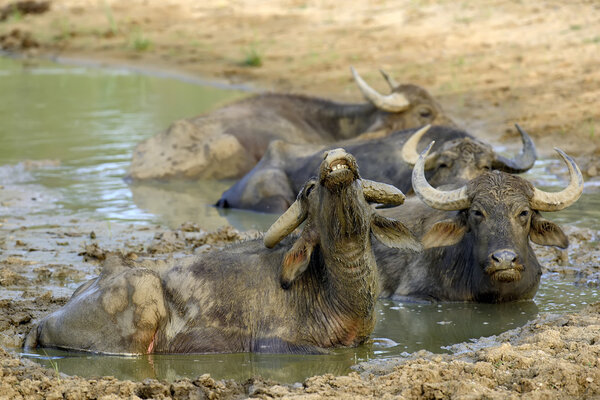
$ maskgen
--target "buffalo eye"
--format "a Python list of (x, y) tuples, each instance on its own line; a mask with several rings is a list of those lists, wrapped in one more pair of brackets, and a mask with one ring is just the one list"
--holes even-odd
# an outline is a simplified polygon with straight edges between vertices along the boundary
[(518, 215), (519, 219), (521, 219), (521, 221), (524, 225), (527, 222), (530, 214), (529, 210), (522, 210)]
[(433, 114), (431, 109), (427, 107), (421, 107), (418, 112), (420, 117), (423, 118), (431, 118)]
[(470, 215), (472, 215), (475, 219), (480, 220), (484, 218), (484, 216), (483, 212), (477, 209), (473, 209), (470, 211)]
[(315, 185), (316, 184), (312, 184), (308, 185), (305, 191), (305, 195), (308, 196), (309, 196), (313, 189), (314, 189)]

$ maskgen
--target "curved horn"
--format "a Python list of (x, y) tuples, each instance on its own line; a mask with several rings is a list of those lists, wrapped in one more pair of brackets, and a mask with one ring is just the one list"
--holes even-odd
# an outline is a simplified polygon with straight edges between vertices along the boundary
[(390, 112), (399, 112), (408, 108), (410, 104), (407, 98), (402, 93), (392, 93), (386, 96), (382, 95), (369, 86), (358, 74), (352, 66), (351, 71), (356, 82), (364, 97), (378, 108)]
[(367, 202), (379, 203), (391, 206), (395, 206), (403, 204), (406, 196), (398, 189), (395, 186), (379, 182), (371, 181), (372, 180), (362, 179), (363, 194)]
[(428, 124), (411, 135), (411, 137), (406, 141), (401, 150), (401, 156), (405, 162), (409, 164), (414, 166), (418, 160), (419, 156), (417, 149), (418, 144), (423, 135), (430, 129), (431, 125)]
[(581, 196), (584, 187), (582, 174), (579, 168), (573, 159), (567, 155), (560, 149), (554, 148), (558, 153), (568, 167), (569, 173), (570, 181), (566, 188), (559, 192), (547, 192), (534, 188), (534, 194), (530, 202), (533, 209), (541, 211), (559, 211), (573, 204)]
[(397, 82), (388, 74), (382, 69), (379, 70), (383, 77), (386, 81), (390, 87), (390, 88), (392, 91), (397, 87), (399, 86), (398, 82)]
[(266, 232), (263, 239), (264, 245), (268, 248), (272, 248), (284, 238), (297, 228), (307, 217), (307, 210), (302, 205), (300, 199), (297, 199), (287, 210), (287, 211), (276, 220)]
[(500, 155), (496, 155), (492, 163), (492, 168), (511, 173), (521, 173), (530, 169), (534, 164), (537, 158), (535, 146), (532, 140), (526, 132), (517, 124), (515, 125), (521, 136), (523, 146), (520, 154), (512, 159), (506, 158)]
[(422, 201), (431, 207), (437, 209), (450, 211), (455, 210), (467, 209), (470, 205), (467, 193), (467, 187), (463, 186), (458, 189), (450, 191), (444, 191), (433, 188), (427, 181), (424, 174), (424, 168), (425, 160), (431, 148), (435, 142), (431, 142), (427, 148), (422, 152), (413, 169), (412, 178), (413, 189)]

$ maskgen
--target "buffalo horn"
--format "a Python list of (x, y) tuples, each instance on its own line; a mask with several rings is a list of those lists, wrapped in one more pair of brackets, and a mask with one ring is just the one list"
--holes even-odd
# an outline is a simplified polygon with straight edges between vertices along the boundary
[(573, 204), (581, 195), (584, 187), (582, 174), (579, 168), (573, 159), (564, 153), (561, 149), (555, 148), (555, 149), (568, 167), (570, 180), (566, 188), (559, 192), (547, 192), (534, 188), (534, 194), (531, 200), (531, 207), (536, 210), (543, 211), (559, 211)]
[(286, 236), (295, 230), (307, 217), (307, 212), (301, 203), (300, 199), (297, 199), (270, 227), (265, 234), (263, 239), (264, 245), (268, 248), (272, 248)]
[(390, 112), (399, 112), (408, 108), (410, 104), (407, 98), (402, 93), (392, 93), (386, 96), (379, 93), (372, 88), (361, 78), (353, 67), (351, 67), (351, 71), (356, 82), (363, 95), (368, 100), (378, 108)]
[(459, 189), (448, 191), (444, 191), (433, 188), (427, 181), (425, 177), (424, 170), (425, 160), (431, 148), (435, 142), (431, 142), (427, 148), (421, 153), (413, 169), (412, 178), (413, 189), (422, 201), (431, 207), (437, 209), (450, 211), (453, 210), (459, 210), (468, 208), (470, 204), (467, 193), (467, 187), (463, 186)]
[(417, 147), (419, 142), (424, 134), (430, 129), (431, 125), (427, 125), (413, 133), (409, 139), (405, 143), (402, 148), (401, 152), (401, 156), (405, 162), (411, 165), (415, 165), (419, 157), (419, 153), (417, 151)]
[(362, 183), (364, 197), (367, 202), (384, 204), (390, 206), (396, 206), (404, 203), (405, 197), (403, 193), (393, 185), (373, 181), (365, 179), (361, 179)]
[(397, 87), (400, 85), (388, 74), (382, 69), (381, 69), (379, 70), (383, 77), (385, 79), (389, 86), (392, 91)]
[(517, 124), (515, 125), (521, 136), (523, 146), (520, 154), (512, 159), (509, 159), (496, 154), (495, 159), (492, 163), (492, 168), (504, 171), (510, 173), (521, 173), (530, 169), (534, 164), (537, 157), (534, 143), (527, 133)]

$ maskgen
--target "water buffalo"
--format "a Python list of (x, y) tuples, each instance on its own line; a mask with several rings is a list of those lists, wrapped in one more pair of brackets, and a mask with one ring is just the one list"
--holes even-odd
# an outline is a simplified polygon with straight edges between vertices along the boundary
[[(264, 238), (235, 244), (223, 250), (205, 254), (188, 264), (181, 262), (173, 266), (151, 269), (114, 257), (108, 260), (99, 277), (79, 287), (65, 306), (41, 321), (26, 338), (26, 347), (47, 346), (108, 353), (271, 352), (317, 352), (325, 348), (357, 345), (367, 338), (375, 324), (375, 304), (378, 294), (378, 277), (371, 242), (371, 234), (387, 245), (418, 250), (420, 245), (405, 227), (374, 212), (368, 202), (380, 202), (397, 205), (404, 201), (403, 193), (389, 185), (360, 179), (355, 158), (340, 148), (327, 153), (320, 166), (318, 178), (309, 179), (293, 204), (267, 231)], [(290, 233), (306, 221), (300, 236), (289, 237)]]
[[(524, 172), (533, 166), (536, 158), (535, 148), (529, 136), (517, 125), (523, 144), (522, 152), (513, 159), (509, 159), (494, 152), (491, 146), (478, 140), (464, 131), (451, 127), (435, 126), (417, 130), (413, 129), (394, 132), (385, 137), (361, 141), (348, 141), (341, 145), (356, 156), (361, 168), (361, 172), (364, 177), (396, 186), (406, 194), (411, 190), (411, 178), (412, 168), (418, 157), (419, 142), (423, 142), (423, 147), (432, 140), (436, 141), (435, 151), (428, 158), (425, 166), (431, 183), (435, 186), (445, 183), (468, 181), (486, 170), (497, 169), (508, 172)], [(263, 159), (245, 176), (222, 194), (216, 205), (225, 208), (237, 208), (276, 213), (286, 209), (294, 200), (295, 194), (308, 177), (309, 171), (313, 171), (320, 161), (320, 153), (328, 146), (306, 145), (295, 145), (279, 141), (271, 143)]]
[(138, 144), (133, 153), (128, 177), (133, 180), (151, 179), (186, 178), (220, 179), (241, 177), (251, 169), (262, 157), (269, 143), (277, 138), (293, 143), (328, 143), (357, 136), (366, 132), (379, 131), (391, 132), (395, 130), (421, 126), (428, 123), (441, 124), (452, 124), (451, 120), (445, 116), (440, 106), (427, 91), (418, 86), (410, 84), (397, 85), (388, 79), (392, 90), (390, 95), (381, 95), (373, 89), (352, 69), (353, 76), (359, 88), (368, 101), (357, 104), (344, 104), (317, 98), (296, 95), (272, 93), (254, 96), (201, 116), (176, 121), (165, 131)]
[(563, 191), (552, 193), (541, 191), (523, 178), (500, 171), (486, 172), (458, 188), (433, 188), (426, 180), (423, 170), (430, 147), (421, 156), (413, 171), (413, 188), (418, 196), (408, 200), (401, 208), (379, 210), (384, 214), (404, 222), (423, 243), (427, 250), (415, 255), (400, 251), (391, 251), (375, 245), (375, 253), (382, 280), (382, 293), (383, 297), (410, 298), (441, 301), (471, 301), (495, 303), (533, 298), (540, 282), (541, 267), (528, 240), (541, 245), (563, 247), (568, 247), (568, 239), (559, 226), (540, 216), (540, 211), (557, 211), (567, 207), (578, 199), (583, 189), (583, 178), (575, 162), (560, 150), (556, 149), (568, 167), (571, 181)]

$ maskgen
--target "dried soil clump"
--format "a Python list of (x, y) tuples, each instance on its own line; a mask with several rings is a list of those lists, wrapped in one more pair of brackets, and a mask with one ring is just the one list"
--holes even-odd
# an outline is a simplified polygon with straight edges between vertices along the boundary
[(22, 1), (13, 2), (1, 8), (0, 9), (0, 22), (5, 20), (12, 15), (18, 16), (19, 17), (26, 14), (42, 14), (46, 12), (50, 9), (50, 1), (40, 1), (26, 0)]
[(0, 49), (8, 51), (17, 51), (26, 50), (40, 47), (39, 43), (33, 38), (31, 32), (19, 29), (14, 29), (6, 34), (0, 34)]

